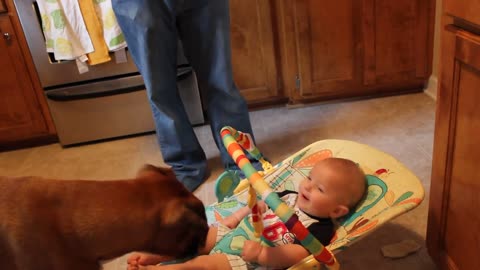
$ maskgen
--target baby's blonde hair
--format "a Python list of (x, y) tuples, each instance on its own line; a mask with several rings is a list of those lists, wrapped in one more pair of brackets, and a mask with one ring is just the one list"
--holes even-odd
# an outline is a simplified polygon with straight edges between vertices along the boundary
[(357, 204), (361, 201), (364, 196), (366, 189), (366, 179), (365, 174), (358, 164), (349, 159), (332, 157), (321, 161), (324, 162), (338, 173), (339, 178), (345, 181), (345, 185), (344, 189), (343, 194), (340, 199), (340, 203), (344, 204), (351, 210), (355, 208)]

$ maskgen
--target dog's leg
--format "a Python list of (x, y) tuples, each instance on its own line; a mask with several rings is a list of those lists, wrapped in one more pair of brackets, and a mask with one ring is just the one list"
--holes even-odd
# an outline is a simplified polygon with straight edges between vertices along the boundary
[[(33, 256), (26, 256), (22, 258), (22, 256), (16, 260), (18, 268), (13, 268), (11, 269), (26, 270), (91, 270), (99, 270), (102, 268), (98, 262), (92, 262), (83, 260), (75, 256), (67, 256), (64, 254), (60, 254), (56, 252), (45, 251), (40, 257), (43, 257), (43, 261), (39, 262), (39, 257)], [(4, 269), (3, 267), (0, 269)], [(7, 269), (11, 268), (4, 268)]]
[[(60, 238), (51, 235), (38, 233), (40, 234), (31, 235), (29, 241), (17, 241), (12, 251), (15, 255), (11, 261), (16, 265), (11, 268), (7, 267), (4, 268), (5, 261), (2, 261), (2, 266), (0, 269), (27, 270), (98, 270), (102, 268), (99, 263), (95, 261), (89, 261), (81, 257), (79, 253), (77, 253), (71, 249), (65, 247), (61, 242)], [(17, 238), (21, 240), (26, 238)]]

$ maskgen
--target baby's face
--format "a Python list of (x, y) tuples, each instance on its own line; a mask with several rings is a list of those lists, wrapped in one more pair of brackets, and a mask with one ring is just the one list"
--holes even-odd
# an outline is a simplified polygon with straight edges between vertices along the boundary
[(299, 190), (297, 202), (297, 206), (303, 211), (310, 215), (327, 218), (328, 217), (334, 218), (338, 217), (335, 213), (339, 205), (338, 199), (342, 191), (342, 184), (345, 181), (341, 181), (333, 169), (328, 166), (323, 162), (321, 162), (313, 167), (308, 178), (302, 181), (299, 186)]

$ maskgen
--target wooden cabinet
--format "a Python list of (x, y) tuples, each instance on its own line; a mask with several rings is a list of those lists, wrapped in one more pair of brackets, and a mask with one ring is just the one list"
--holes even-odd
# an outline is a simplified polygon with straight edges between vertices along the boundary
[(388, 85), (407, 83), (421, 83), (428, 79), (430, 62), (429, 55), (432, 48), (429, 39), (429, 22), (433, 17), (432, 1), (418, 0), (388, 1), (370, 0), (364, 2), (364, 12), (362, 20), (364, 37), (365, 57), (364, 84), (369, 85), (373, 84)]
[[(478, 134), (480, 133), (480, 37), (480, 26), (469, 23), (464, 25), (471, 18), (469, 14), (480, 14), (480, 1), (462, 1), (446, 0), (443, 19), (441, 61), (441, 70), (437, 100), (436, 119), (430, 201), (427, 234), (427, 246), (430, 254), (441, 269), (463, 270), (480, 269), (480, 259), (478, 255), (480, 250), (480, 216), (477, 211), (480, 206), (480, 174), (478, 167), (480, 160), (480, 143)], [(450, 14), (456, 15), (454, 19)]]
[(361, 67), (363, 51), (361, 47), (362, 37), (361, 26), (359, 22), (362, 10), (360, 1), (343, 0), (337, 1), (289, 1), (287, 9), (293, 12), (294, 39), (296, 43), (296, 54), (298, 61), (298, 71), (295, 77), (297, 91), (293, 93), (294, 100), (327, 94), (333, 94), (351, 90), (360, 90), (353, 88), (361, 82)]
[[(431, 70), (434, 4), (432, 0), (413, 0), (391, 1), (369, 0), (339, 0), (335, 1), (303, 0), (280, 1), (274, 0), (230, 0), (232, 64), (235, 82), (249, 105), (258, 106), (271, 103), (299, 103), (350, 97), (391, 94), (422, 90)], [(1, 82), (0, 121), (0, 146), (7, 142), (34, 139), (46, 135), (53, 136), (55, 132), (31, 58), (17, 18), (12, 0), (0, 0), (1, 31), (10, 33), (10, 40), (1, 39), (0, 56), (2, 60), (0, 75)], [(9, 101), (4, 101), (7, 96)]]
[(355, 1), (349, 0), (326, 1), (310, 0), (281, 1), (263, 0), (231, 0), (232, 53), (234, 78), (242, 93), (250, 104), (267, 101), (284, 101), (286, 97), (293, 103), (377, 94), (388, 94), (422, 90), (430, 75), (433, 46), (434, 0), (414, 0), (392, 1), (368, 0)]
[(230, 0), (231, 20), (231, 42), (233, 73), (235, 81), (239, 89), (249, 104), (255, 104), (274, 101), (281, 101), (284, 96), (282, 90), (279, 74), (277, 57), (278, 47), (279, 44), (275, 41), (274, 11), (274, 5), (272, 1), (262, 0)]
[(20, 144), (29, 144), (38, 139), (43, 139), (52, 140), (53, 134), (53, 125), (48, 121), (49, 116), (42, 101), (39, 97), (40, 93), (37, 92), (34, 86), (28, 66), (25, 60), (19, 37), (15, 29), (9, 13), (0, 14), (0, 57), (1, 61), (0, 68), (0, 150), (4, 150)]
[(289, 69), (290, 80), (295, 80), (289, 97), (293, 102), (323, 99), (328, 99), (415, 90), (421, 91), (431, 72), (434, 2), (430, 0), (414, 0), (392, 1), (366, 0), (361, 1), (341, 0), (334, 1), (299, 0), (295, 1), (283, 1), (283, 22), (285, 31), (283, 40), (288, 43), (294, 40), (283, 56), (291, 59), (296, 58), (297, 69)]

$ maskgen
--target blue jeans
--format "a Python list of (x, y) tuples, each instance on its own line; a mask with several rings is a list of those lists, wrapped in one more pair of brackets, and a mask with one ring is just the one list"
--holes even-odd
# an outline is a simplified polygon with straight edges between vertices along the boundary
[(228, 154), (224, 147), (219, 133), (221, 128), (228, 125), (253, 135), (246, 102), (240, 94), (233, 80), (231, 63), (229, 1), (225, 0), (113, 0), (112, 4), (119, 24), (125, 36), (129, 50), (144, 80), (154, 117), (157, 137), (164, 161), (173, 167), (177, 177), (188, 189), (193, 190), (203, 182), (206, 175), (207, 165), (205, 154), (197, 139), (177, 90), (176, 82), (177, 44), (178, 37), (182, 42), (185, 54), (196, 73), (215, 141), (220, 151), (223, 164), (227, 168), (236, 168), (235, 164)]

